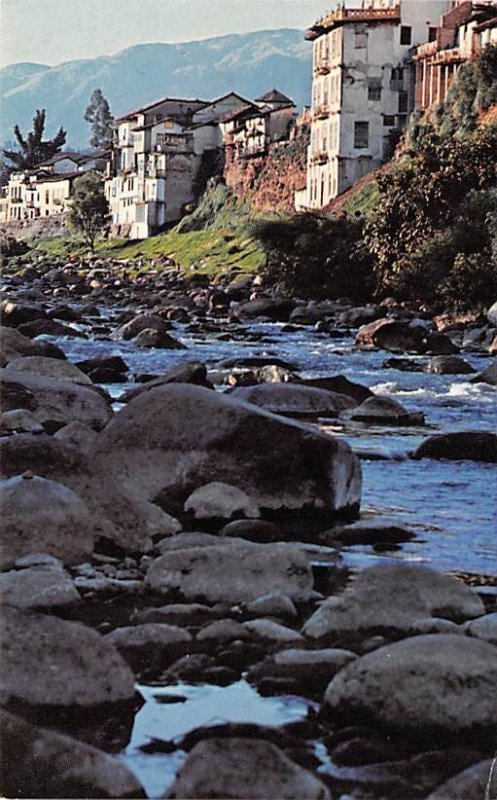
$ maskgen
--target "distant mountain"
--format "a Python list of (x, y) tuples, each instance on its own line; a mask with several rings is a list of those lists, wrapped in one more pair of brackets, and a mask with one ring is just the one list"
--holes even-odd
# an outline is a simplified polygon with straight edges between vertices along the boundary
[(61, 124), (68, 130), (67, 147), (80, 148), (88, 145), (89, 128), (82, 118), (93, 90), (99, 87), (107, 99), (115, 116), (166, 95), (212, 99), (232, 89), (249, 98), (254, 98), (274, 87), (293, 98), (298, 106), (310, 103), (311, 69), (311, 46), (303, 40), (302, 32), (294, 29), (281, 29), (218, 37), (200, 41), (176, 44), (148, 44), (133, 46), (114, 55), (68, 62), (52, 67), (39, 64), (21, 63), (10, 65), (0, 70), (1, 114), (0, 142), (13, 139), (13, 127), (18, 122), (23, 132), (29, 129), (35, 108), (47, 108), (47, 133), (51, 136)]

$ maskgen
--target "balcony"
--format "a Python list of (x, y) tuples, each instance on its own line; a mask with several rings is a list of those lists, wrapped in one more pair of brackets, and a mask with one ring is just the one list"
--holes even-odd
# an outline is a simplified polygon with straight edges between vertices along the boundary
[(312, 155), (310, 160), (312, 164), (322, 165), (328, 162), (329, 156), (326, 151), (321, 151)]
[(463, 62), (467, 60), (467, 57), (461, 53), (460, 49), (456, 47), (451, 49), (443, 50), (437, 53), (433, 61), (434, 65), (443, 65)]
[(328, 74), (330, 71), (330, 61), (328, 57), (326, 57), (318, 60), (315, 65), (314, 70), (314, 76), (322, 76)]
[(365, 23), (383, 21), (400, 22), (401, 17), (400, 12), (400, 3), (386, 8), (357, 8), (355, 9), (339, 8), (319, 19), (305, 34), (305, 39), (312, 40), (317, 38), (332, 28), (351, 22), (361, 22)]
[(314, 119), (322, 119), (328, 117), (330, 114), (330, 106), (327, 104), (321, 104), (314, 109), (313, 116)]

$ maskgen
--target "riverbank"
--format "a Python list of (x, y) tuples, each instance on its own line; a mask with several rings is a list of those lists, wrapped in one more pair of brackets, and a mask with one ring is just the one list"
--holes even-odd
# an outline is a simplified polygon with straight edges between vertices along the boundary
[[(89, 262), (46, 259), (6, 267), (3, 278), (4, 404), (1, 444), (9, 529), (0, 584), (6, 601), (6, 693), (11, 739), (7, 791), (26, 792), (33, 741), (44, 754), (40, 796), (144, 796), (125, 764), (153, 797), (247, 796), (270, 797), (436, 798), (457, 796), (455, 788), (436, 794), (437, 788), (465, 768), (472, 768), (467, 795), (488, 780), (495, 715), (496, 626), (495, 534), (493, 528), (495, 439), (491, 435), (495, 394), (495, 314), (449, 315), (390, 302), (357, 308), (344, 301), (309, 302), (278, 297), (255, 277), (238, 278), (236, 267), (211, 284), (206, 276), (180, 274), (170, 259), (130, 266), (97, 258)], [(54, 769), (60, 751), (80, 771)]]

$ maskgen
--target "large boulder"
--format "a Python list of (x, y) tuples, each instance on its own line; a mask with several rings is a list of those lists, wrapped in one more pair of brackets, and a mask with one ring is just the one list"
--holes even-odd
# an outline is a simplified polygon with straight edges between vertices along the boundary
[(186, 349), (185, 345), (184, 345), (169, 334), (169, 332), (157, 330), (153, 328), (147, 328), (143, 330), (135, 337), (134, 342), (137, 347), (145, 349)]
[(4, 797), (42, 798), (144, 798), (145, 793), (135, 777), (119, 760), (100, 750), (73, 738), (48, 729), (35, 726), (23, 719), (5, 711), (0, 711), (0, 719), (3, 741), (3, 761), (0, 791)]
[(413, 637), (381, 648), (360, 658), (342, 670), (330, 683), (325, 694), (324, 712), (334, 719), (355, 720), (423, 738), (435, 735), (488, 737), (487, 742), (497, 733), (497, 648), (480, 640), (448, 634), (436, 634)]
[(0, 553), (0, 565), (4, 568), (12, 565), (18, 557), (34, 553), (44, 552), (59, 558), (66, 563), (80, 563), (90, 556), (93, 550), (94, 536), (94, 527), (87, 507), (81, 498), (70, 489), (58, 482), (26, 474), (11, 478), (0, 484), (0, 504), (2, 508), (2, 547)]
[(243, 320), (253, 319), (259, 317), (267, 317), (277, 321), (288, 321), (290, 314), (295, 306), (295, 302), (291, 300), (260, 297), (256, 299), (251, 300), (239, 304), (233, 313), (236, 318)]
[(0, 602), (21, 609), (47, 609), (72, 605), (79, 602), (81, 598), (72, 580), (61, 564), (44, 563), (27, 568), (13, 570), (0, 574)]
[(479, 597), (460, 581), (426, 567), (397, 564), (382, 564), (364, 570), (353, 585), (339, 596), (330, 598), (323, 603), (305, 624), (303, 633), (311, 639), (330, 639), (352, 633), (407, 635), (418, 621), (433, 617), (460, 621), (482, 615), (485, 609)]
[(442, 355), (431, 358), (426, 368), (426, 372), (430, 373), (448, 375), (476, 373), (476, 370), (468, 362), (458, 356), (446, 355)]
[(233, 517), (244, 516), (251, 518), (258, 518), (260, 514), (259, 508), (246, 493), (232, 485), (220, 482), (211, 482), (195, 490), (186, 501), (184, 507), (185, 512), (193, 514), (195, 519), (214, 519), (229, 520)]
[(275, 800), (330, 800), (330, 795), (326, 786), (311, 773), (294, 763), (274, 744), (265, 739), (234, 738), (210, 738), (199, 742), (190, 752), (173, 785), (165, 797), (172, 798), (229, 798), (233, 800)]
[(355, 382), (351, 381), (346, 377), (342, 375), (325, 377), (301, 379), (300, 383), (305, 386), (308, 386), (351, 397), (357, 403), (361, 403), (369, 397), (375, 396), (369, 388)]
[(81, 711), (104, 705), (131, 701), (134, 696), (134, 679), (131, 671), (119, 653), (96, 631), (77, 622), (70, 622), (51, 615), (20, 611), (8, 606), (3, 609), (0, 622), (1, 630), (2, 655), (0, 659), (0, 680), (2, 701), (7, 704), (22, 704), (35, 710), (45, 706), (59, 708), (76, 707)]
[(471, 383), (486, 383), (493, 386), (497, 386), (497, 361), (494, 361), (480, 373), (471, 379)]
[(497, 435), (491, 432), (479, 431), (461, 431), (457, 432), (431, 436), (421, 443), (413, 454), (413, 459), (421, 459), (425, 458), (451, 460), (468, 460), (497, 463)]
[(0, 365), (4, 366), (15, 359), (27, 356), (45, 356), (58, 357), (60, 360), (65, 358), (63, 352), (55, 345), (51, 343), (42, 341), (38, 342), (33, 341), (28, 337), (19, 332), (17, 329), (4, 326), (0, 326)]
[(249, 404), (194, 385), (172, 384), (158, 387), (140, 395), (115, 415), (114, 419), (99, 436), (93, 456), (102, 471), (115, 477), (126, 490), (150, 500), (155, 500), (172, 513), (181, 509), (185, 500), (196, 488), (213, 481), (236, 484), (264, 511), (316, 513), (329, 516), (337, 512), (355, 512), (360, 505), (361, 474), (358, 460), (346, 443), (302, 424), (285, 420)]
[(37, 404), (34, 413), (39, 422), (54, 422), (65, 424), (76, 420), (87, 424), (98, 431), (105, 426), (112, 417), (112, 409), (107, 400), (91, 387), (79, 385), (69, 381), (15, 370), (9, 368), (0, 370), (0, 377), (4, 386), (19, 385), (33, 394)]
[(164, 333), (171, 329), (171, 324), (156, 314), (140, 314), (116, 329), (112, 334), (112, 338), (116, 340), (128, 340), (133, 339), (142, 331), (148, 329), (152, 329)]
[(91, 385), (91, 381), (89, 377), (82, 372), (78, 367), (68, 361), (35, 355), (31, 355), (13, 359), (7, 366), (8, 371), (15, 370), (13, 371), (27, 372), (32, 374), (55, 379), (72, 382), (83, 385)]
[(459, 773), (430, 793), (426, 800), (493, 800), (497, 795), (497, 772), (495, 759), (490, 759), (476, 763)]
[(187, 360), (181, 362), (173, 367), (164, 374), (145, 383), (128, 390), (120, 398), (120, 402), (129, 402), (140, 394), (163, 384), (176, 383), (182, 383), (193, 384), (203, 386), (210, 388), (210, 384), (207, 379), (207, 371), (206, 366), (202, 362), (191, 360)]
[(23, 323), (47, 317), (46, 311), (39, 305), (6, 299), (0, 303), (0, 311), (2, 322), (5, 326), (16, 328)]
[(313, 578), (309, 559), (300, 548), (289, 546), (285, 543), (260, 545), (238, 540), (232, 542), (167, 551), (149, 565), (146, 577), (146, 585), (151, 589), (165, 596), (179, 594), (187, 600), (213, 604), (219, 602), (232, 604), (255, 600), (266, 592), (269, 586), (273, 592), (280, 592), (295, 601), (305, 601), (313, 598)]
[(233, 389), (232, 396), (256, 405), (276, 414), (288, 416), (304, 417), (329, 416), (335, 417), (343, 410), (353, 407), (355, 403), (348, 396), (312, 387), (291, 383), (280, 383), (276, 384), (264, 384)]
[(397, 401), (390, 397), (378, 396), (374, 396), (368, 398), (350, 413), (350, 419), (356, 421), (382, 425), (415, 425), (424, 423), (424, 416), (422, 413), (410, 412), (406, 409)]
[(361, 348), (377, 348), (395, 352), (412, 352), (419, 353), (425, 350), (424, 340), (425, 332), (420, 326), (416, 326), (406, 322), (401, 322), (388, 318), (382, 318), (361, 327), (356, 336), (356, 345)]

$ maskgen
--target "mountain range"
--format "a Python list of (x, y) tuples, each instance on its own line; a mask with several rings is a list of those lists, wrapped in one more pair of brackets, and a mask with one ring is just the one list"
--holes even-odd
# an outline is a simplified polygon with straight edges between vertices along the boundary
[(280, 29), (222, 36), (199, 41), (174, 44), (158, 43), (135, 45), (110, 56), (70, 61), (54, 66), (32, 63), (16, 63), (0, 69), (0, 93), (1, 111), (0, 142), (12, 141), (14, 124), (19, 124), (23, 134), (31, 129), (31, 120), (36, 109), (45, 108), (47, 112), (47, 135), (52, 136), (61, 124), (68, 132), (66, 148), (83, 148), (88, 146), (89, 128), (83, 117), (93, 90), (99, 87), (109, 102), (113, 114), (117, 117), (132, 109), (165, 96), (215, 98), (230, 90), (252, 99), (275, 87), (292, 98), (299, 107), (310, 103), (311, 71), (311, 47), (300, 30)]

